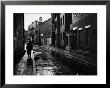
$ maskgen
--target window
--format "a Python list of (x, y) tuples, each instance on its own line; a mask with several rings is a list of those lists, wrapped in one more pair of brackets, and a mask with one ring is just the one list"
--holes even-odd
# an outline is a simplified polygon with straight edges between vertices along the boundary
[(64, 15), (63, 17), (63, 26), (64, 24)]
[(36, 34), (38, 34), (38, 30), (36, 30)]
[(60, 23), (62, 27), (62, 17), (61, 19), (61, 22)]

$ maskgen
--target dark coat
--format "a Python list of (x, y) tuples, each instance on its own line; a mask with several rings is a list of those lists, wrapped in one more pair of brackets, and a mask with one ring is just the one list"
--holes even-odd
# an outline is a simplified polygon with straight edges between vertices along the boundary
[(27, 44), (27, 48), (26, 46), (27, 52), (31, 52), (31, 51), (33, 48), (32, 43), (30, 42), (28, 43)]

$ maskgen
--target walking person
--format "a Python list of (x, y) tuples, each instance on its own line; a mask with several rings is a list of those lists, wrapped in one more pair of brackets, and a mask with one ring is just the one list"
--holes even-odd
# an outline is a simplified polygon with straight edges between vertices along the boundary
[(28, 44), (27, 42), (27, 48), (26, 46), (28, 57), (31, 58), (31, 51), (33, 48), (32, 42), (29, 40)]

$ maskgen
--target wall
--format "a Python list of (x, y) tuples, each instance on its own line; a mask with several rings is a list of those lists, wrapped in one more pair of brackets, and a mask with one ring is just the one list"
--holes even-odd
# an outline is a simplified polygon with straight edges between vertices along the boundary
[(14, 13), (13, 18), (14, 16), (14, 24), (13, 22), (14, 26), (14, 36), (13, 34), (14, 38), (14, 64), (16, 64), (21, 58), (24, 53), (24, 37), (25, 39), (24, 34), (24, 14), (22, 13)]
[[(76, 37), (77, 41), (76, 40), (77, 44), (76, 43), (77, 47), (74, 49), (80, 49), (87, 50), (93, 53), (96, 53), (97, 51), (97, 14), (95, 13), (81, 13), (79, 14), (73, 14), (72, 20), (74, 20), (72, 22), (73, 28), (76, 27), (77, 27), (76, 31), (77, 31)], [(80, 31), (79, 28), (82, 28)], [(88, 26), (88, 28), (84, 28), (87, 27)]]

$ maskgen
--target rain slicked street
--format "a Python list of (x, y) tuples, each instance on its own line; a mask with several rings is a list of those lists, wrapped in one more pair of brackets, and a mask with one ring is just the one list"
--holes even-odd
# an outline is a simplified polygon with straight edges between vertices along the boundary
[[(52, 53), (54, 49), (51, 48), (53, 47), (45, 46), (38, 47), (40, 46), (35, 46), (34, 45), (33, 50), (31, 53), (31, 58), (28, 58), (27, 51), (21, 60), (18, 64), (16, 70), (17, 68), (16, 73), (18, 75), (79, 75), (88, 74), (88, 69), (89, 70), (90, 70), (89, 72), (92, 72), (93, 69), (97, 69), (94, 67), (93, 68), (91, 67), (95, 65), (91, 65), (87, 62), (83, 62), (83, 59), (82, 61), (74, 60), (76, 59), (70, 56), (69, 55), (66, 59), (68, 58), (69, 59), (73, 59), (73, 63), (71, 60), (70, 62), (64, 61), (61, 62), (61, 58), (61, 57), (58, 58), (56, 53), (56, 57), (55, 58), (53, 54), (52, 56)], [(85, 71), (79, 71), (82, 70), (85, 69), (86, 71), (86, 73), (83, 72)], [(85, 68), (81, 68), (82, 65)], [(65, 60), (65, 58), (62, 58), (63, 59)], [(78, 66), (79, 64), (79, 68)], [(71, 64), (72, 63), (74, 64)]]
[(60, 62), (56, 61), (54, 57), (52, 57), (51, 52), (48, 51), (50, 50), (42, 49), (38, 48), (37, 50), (34, 46), (34, 50), (36, 50), (31, 52), (32, 56), (31, 60), (30, 57), (29, 59), (27, 54), (26, 52), (23, 58), (22, 58), (17, 67), (17, 69), (16, 74), (19, 75), (67, 75), (71, 74), (71, 71), (65, 66)]
[(14, 20), (14, 44), (14, 57), (13, 61), (14, 61), (13, 65), (14, 71), (13, 70), (14, 75), (97, 75), (97, 14), (95, 13), (46, 13), (42, 14), (20, 13), (15, 13), (13, 14)]

